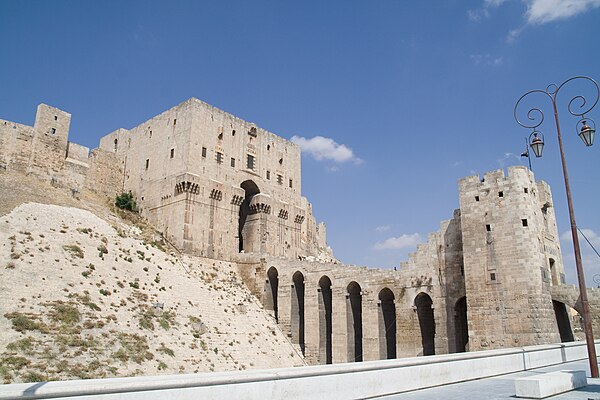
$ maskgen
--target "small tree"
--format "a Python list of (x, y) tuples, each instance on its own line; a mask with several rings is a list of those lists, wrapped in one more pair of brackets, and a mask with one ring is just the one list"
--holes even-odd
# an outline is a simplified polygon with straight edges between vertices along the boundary
[(135, 212), (137, 209), (135, 201), (131, 192), (124, 192), (119, 195), (116, 196), (116, 199), (115, 204), (118, 208), (127, 210)]

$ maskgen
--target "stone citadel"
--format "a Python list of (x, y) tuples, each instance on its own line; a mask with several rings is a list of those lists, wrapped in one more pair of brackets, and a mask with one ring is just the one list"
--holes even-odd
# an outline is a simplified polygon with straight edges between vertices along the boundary
[[(71, 114), (43, 104), (39, 105), (33, 127), (0, 119), (0, 173), (18, 172), (33, 175), (74, 191), (89, 189), (113, 198), (118, 193), (132, 191), (142, 215), (176, 247), (189, 254), (235, 263), (247, 284), (310, 363), (335, 363), (448, 353), (559, 342), (574, 340), (566, 305), (579, 310), (576, 288), (566, 285), (550, 188), (524, 167), (510, 167), (507, 175), (501, 170), (464, 178), (459, 181), (460, 208), (419, 246), (398, 271), (350, 266), (337, 262), (327, 245), (325, 224), (316, 224), (309, 201), (301, 195), (300, 147), (253, 124), (192, 98), (133, 128), (117, 130), (103, 137), (95, 150), (68, 141)], [(599, 294), (590, 290), (590, 303), (600, 304)], [(594, 314), (595, 330), (600, 326)]]

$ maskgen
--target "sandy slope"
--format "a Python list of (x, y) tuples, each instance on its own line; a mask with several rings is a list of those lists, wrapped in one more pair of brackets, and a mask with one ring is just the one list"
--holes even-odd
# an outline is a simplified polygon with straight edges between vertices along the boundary
[(77, 208), (34, 203), (27, 203), (0, 217), (0, 377), (6, 382), (10, 382), (185, 372), (236, 370), (301, 365), (302, 361), (276, 325), (241, 281), (233, 266), (225, 262), (191, 257), (180, 259), (138, 239), (136, 228), (120, 223), (115, 217), (111, 223), (119, 230), (90, 212)]

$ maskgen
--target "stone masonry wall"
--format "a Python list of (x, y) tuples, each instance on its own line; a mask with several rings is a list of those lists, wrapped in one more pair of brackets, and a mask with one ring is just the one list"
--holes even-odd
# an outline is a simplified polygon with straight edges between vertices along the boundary
[(300, 152), (298, 146), (267, 131), (193, 98), (129, 130), (120, 129), (102, 138), (99, 147), (120, 157), (124, 166), (124, 188), (133, 192), (144, 216), (165, 233), (169, 239), (184, 251), (208, 257), (231, 259), (241, 251), (290, 258), (317, 254), (327, 250), (324, 237), (317, 236), (317, 226), (310, 212), (310, 204), (301, 195)]
[[(469, 338), (471, 350), (520, 346), (558, 342), (560, 338), (550, 296), (547, 266), (547, 259), (555, 255), (545, 250), (559, 242), (552, 213), (543, 217), (541, 201), (549, 195), (549, 189), (546, 185), (544, 196), (540, 197), (532, 173), (524, 167), (511, 167), (507, 176), (501, 171), (488, 172), (481, 181), (477, 176), (464, 178), (459, 182), (465, 280), (469, 320)], [(555, 262), (562, 272), (562, 265), (559, 257)], [(544, 217), (551, 221), (545, 224)]]

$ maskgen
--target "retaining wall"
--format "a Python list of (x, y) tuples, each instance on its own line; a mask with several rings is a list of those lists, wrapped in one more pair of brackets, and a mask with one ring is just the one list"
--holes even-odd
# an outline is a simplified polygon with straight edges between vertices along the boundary
[[(521, 371), (583, 359), (587, 357), (585, 342), (567, 343), (434, 356), (368, 362), (254, 371), (103, 379), (0, 385), (0, 399), (133, 399), (190, 400), (200, 398), (204, 400), (229, 398), (262, 400), (271, 398), (300, 399), (324, 398), (331, 399), (355, 399), (379, 396)], [(596, 341), (596, 348), (600, 348), (600, 341)]]

